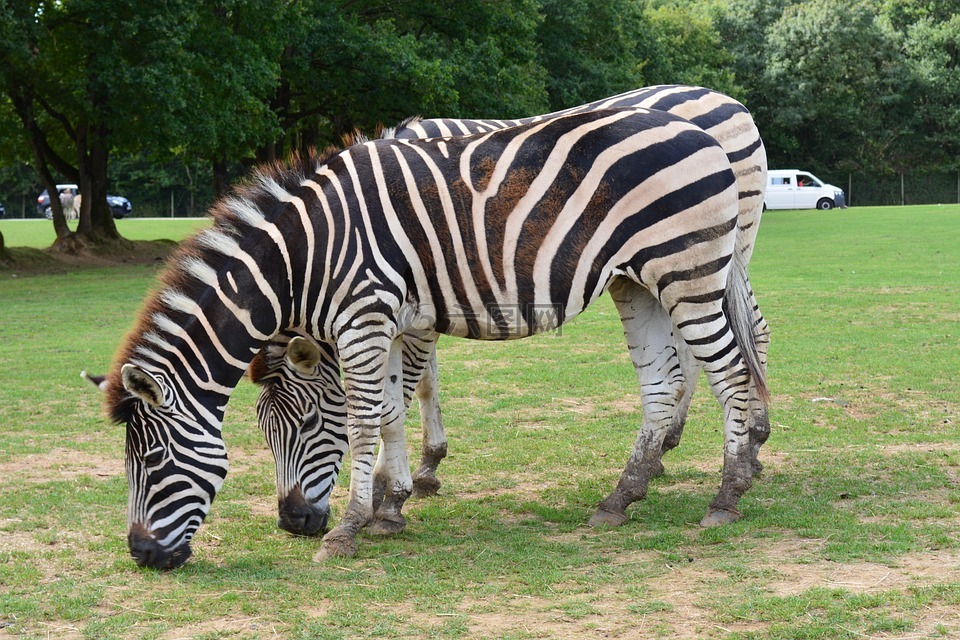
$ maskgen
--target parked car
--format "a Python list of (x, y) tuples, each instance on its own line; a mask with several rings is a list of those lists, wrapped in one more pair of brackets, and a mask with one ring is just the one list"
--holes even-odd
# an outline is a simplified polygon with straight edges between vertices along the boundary
[[(127, 198), (119, 196), (107, 195), (107, 201), (109, 206), (115, 219), (120, 219), (132, 215), (132, 208), (131, 204)], [(48, 191), (45, 189), (38, 197), (38, 202), (37, 209), (38, 213), (47, 219), (52, 219), (52, 211)], [(58, 193), (65, 189), (69, 190), (75, 198), (79, 193), (79, 189), (77, 185), (73, 184), (60, 184), (55, 186), (57, 187)]]
[(6, 211), (4, 206), (2, 202), (0, 202), (0, 218), (5, 218), (6, 216)]
[(829, 210), (835, 207), (846, 207), (845, 196), (843, 190), (836, 186), (825, 183), (810, 173), (793, 169), (786, 170), (769, 170), (767, 187), (764, 202), (764, 209), (806, 209), (815, 208), (823, 210)]

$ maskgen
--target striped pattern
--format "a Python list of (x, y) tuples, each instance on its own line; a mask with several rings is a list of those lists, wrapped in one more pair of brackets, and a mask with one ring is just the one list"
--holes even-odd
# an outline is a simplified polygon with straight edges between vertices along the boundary
[(346, 399), (340, 380), (339, 361), (334, 345), (311, 341), (316, 364), (304, 373), (284, 360), (291, 337), (307, 337), (302, 334), (284, 332), (265, 346), (249, 367), (250, 379), (262, 388), (256, 404), (258, 420), (275, 460), (279, 514), (278, 527), (299, 535), (315, 535), (324, 529), (329, 515), (329, 498), (348, 447), (346, 432)]
[[(739, 204), (736, 265), (745, 273), (753, 248), (759, 224), (766, 173), (766, 156), (759, 133), (747, 109), (728, 96), (700, 87), (669, 85), (639, 89), (561, 112), (520, 120), (498, 120), (410, 119), (387, 133), (387, 138), (440, 138), (490, 132), (507, 127), (546, 121), (564, 115), (612, 108), (643, 107), (672, 113), (691, 121), (715, 138), (726, 153), (736, 176)], [(270, 394), (266, 385), (259, 404), (279, 404), (289, 398), (289, 406), (275, 408), (273, 415), (290, 416), (286, 422), (275, 419), (261, 423), (279, 465), (286, 465), (287, 484), (277, 486), (282, 521), (289, 531), (291, 519), (284, 516), (284, 511), (301, 509), (298, 486), (290, 483), (299, 476), (303, 485), (312, 485), (312, 477), (329, 475), (337, 452), (345, 448), (345, 440), (332, 442), (325, 437), (305, 442), (300, 457), (279, 453), (272, 443), (298, 437), (303, 414), (297, 415), (296, 407), (309, 405), (313, 399), (341, 392), (339, 377), (335, 381), (328, 371), (338, 363), (322, 361), (312, 374), (294, 373), (279, 357), (269, 379), (275, 381), (289, 375), (284, 394)], [(656, 412), (656, 421), (672, 420), (672, 427), (665, 439), (664, 450), (677, 446), (701, 368), (695, 358), (685, 352), (683, 343), (675, 344), (669, 323), (659, 324), (667, 335), (656, 335), (646, 326), (636, 365), (644, 382), (642, 395), (647, 412)], [(437, 491), (436, 467), (446, 453), (446, 442), (436, 392), (436, 359), (422, 360), (405, 351), (404, 362), (411, 364), (411, 370), (404, 370), (405, 396), (408, 403), (423, 368), (431, 368), (435, 377), (419, 387), (424, 440), (421, 466), (414, 475), (414, 494), (427, 495)], [(755, 399), (756, 414), (751, 419), (751, 449), (748, 453), (755, 473), (760, 470), (758, 452), (770, 428), (761, 403)], [(754, 314), (755, 340), (764, 369), (770, 331), (746, 282)], [(647, 304), (644, 314), (664, 314), (657, 304)], [(329, 496), (311, 489), (322, 509)], [(642, 357), (642, 349), (652, 353), (656, 344), (662, 345), (653, 356)], [(550, 307), (537, 309), (541, 315), (550, 315)], [(426, 243), (439, 243), (439, 238), (428, 237)], [(682, 389), (679, 401), (672, 389)], [(342, 412), (336, 410), (330, 419), (336, 420)], [(320, 460), (326, 461), (326, 467), (314, 466)], [(682, 361), (678, 361), (676, 350), (681, 350)], [(416, 351), (416, 347), (405, 346), (406, 351)], [(293, 530), (304, 536), (309, 531)], [(658, 461), (654, 466), (658, 473), (661, 468)]]
[[(110, 414), (127, 425), (130, 478), (131, 550), (139, 563), (173, 567), (199, 523), (188, 522), (179, 538), (159, 538), (157, 531), (195, 511), (206, 513), (219, 484), (192, 482), (180, 469), (222, 460), (221, 424), (227, 397), (260, 347), (283, 330), (296, 327), (320, 341), (336, 343), (342, 365), (352, 463), (350, 503), (339, 525), (325, 536), (321, 556), (353, 554), (357, 531), (372, 520), (374, 448), (382, 432), (388, 455), (382, 462), (391, 481), (384, 503), (411, 490), (405, 448), (398, 449), (403, 423), (402, 334), (407, 331), (439, 332), (480, 339), (512, 339), (552, 328), (575, 316), (613, 284), (653, 297), (665, 309), (705, 371), (724, 412), (728, 451), (748, 446), (746, 424), (749, 382), (765, 397), (762, 374), (752, 339), (729, 317), (753, 311), (725, 308), (724, 300), (746, 300), (727, 291), (743, 282), (729, 277), (735, 251), (738, 208), (734, 174), (723, 150), (703, 130), (667, 114), (642, 110), (606, 110), (577, 114), (469, 137), (441, 140), (380, 140), (359, 144), (335, 156), (260, 173), (246, 190), (221, 202), (214, 210), (216, 225), (183, 246), (120, 352), (110, 388)], [(725, 475), (715, 508), (733, 508), (751, 479), (734, 465)], [(176, 463), (141, 476), (137, 471), (150, 465), (142, 435), (156, 435), (165, 454), (177, 448)], [(175, 508), (157, 508), (155, 487), (171, 478), (187, 484)], [(664, 433), (645, 424), (641, 431), (650, 448), (659, 448)]]

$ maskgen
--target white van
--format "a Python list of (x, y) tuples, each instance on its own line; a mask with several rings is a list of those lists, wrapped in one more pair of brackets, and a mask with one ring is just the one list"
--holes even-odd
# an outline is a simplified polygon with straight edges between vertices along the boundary
[(806, 209), (815, 208), (823, 210), (846, 206), (844, 192), (840, 188), (826, 183), (807, 172), (791, 169), (786, 170), (768, 170), (768, 181), (764, 203), (764, 209)]

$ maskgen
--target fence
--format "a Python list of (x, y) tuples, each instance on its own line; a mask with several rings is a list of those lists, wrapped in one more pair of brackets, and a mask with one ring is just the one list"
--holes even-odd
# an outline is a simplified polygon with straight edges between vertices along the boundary
[(853, 206), (911, 205), (922, 204), (951, 204), (960, 203), (960, 171), (918, 171), (903, 173), (857, 173), (839, 174), (827, 172), (816, 174), (822, 179), (845, 190), (848, 205)]
[[(124, 191), (118, 194), (128, 198), (132, 204), (133, 216), (138, 217), (193, 217), (205, 215), (213, 200), (209, 194), (196, 195), (180, 189), (173, 189), (164, 194), (153, 196)], [(37, 194), (7, 194), (1, 201), (5, 209), (4, 218), (37, 218), (42, 216), (37, 207)]]
[[(960, 171), (913, 171), (906, 173), (842, 173), (813, 170), (819, 178), (843, 189), (849, 206), (867, 206), (931, 204), (951, 204), (960, 203)], [(205, 189), (193, 194), (184, 189), (174, 188), (157, 195), (123, 191), (122, 195), (130, 199), (135, 217), (180, 217), (203, 216), (213, 201), (211, 190)], [(1, 201), (5, 205), (7, 218), (38, 218), (36, 194), (9, 194)]]

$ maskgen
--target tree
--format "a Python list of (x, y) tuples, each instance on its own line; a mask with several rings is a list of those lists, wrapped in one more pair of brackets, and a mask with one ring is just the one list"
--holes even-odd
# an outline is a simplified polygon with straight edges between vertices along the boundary
[(225, 194), (229, 185), (228, 166), (237, 160), (252, 157), (258, 148), (280, 135), (280, 126), (277, 115), (270, 107), (269, 101), (275, 90), (280, 72), (280, 59), (285, 45), (283, 24), (290, 16), (290, 4), (279, 0), (204, 0), (197, 3), (198, 23), (185, 37), (185, 45), (190, 53), (189, 66), (181, 72), (182, 80), (188, 88), (181, 106), (173, 115), (184, 131), (184, 138), (169, 141), (169, 147), (159, 144), (161, 152), (160, 160), (174, 158), (189, 166), (190, 159), (197, 156), (209, 159), (212, 169), (214, 194), (219, 197)]
[(943, 19), (934, 14), (919, 15), (915, 23), (906, 25), (903, 32), (903, 48), (909, 68), (915, 83), (909, 96), (909, 103), (916, 118), (917, 146), (928, 151), (927, 158), (928, 164), (960, 167), (960, 103), (956, 100), (960, 92), (960, 15), (955, 14)]
[(4, 239), (2, 232), (0, 232), (0, 264), (8, 263), (6, 264), (13, 263), (12, 257), (6, 249)]
[(270, 102), (284, 133), (263, 148), (258, 157), (267, 161), (283, 155), (286, 151), (338, 143), (342, 135), (358, 128), (371, 133), (380, 124), (392, 125), (411, 115), (462, 117), (515, 117), (538, 112), (545, 107), (544, 73), (537, 60), (536, 28), (539, 23), (536, 0), (465, 0), (461, 2), (413, 0), (296, 0), (288, 4), (280, 78)]
[(850, 3), (839, 0), (810, 0), (802, 4), (789, 6), (767, 32), (765, 49), (767, 53), (762, 86), (770, 102), (765, 135), (772, 163), (786, 162), (815, 167), (824, 165), (844, 169), (875, 168), (887, 162), (906, 130), (893, 115), (902, 112), (903, 105), (898, 87), (903, 78), (895, 49), (876, 22), (873, 4), (869, 2)]
[(737, 97), (743, 91), (737, 84), (732, 70), (734, 58), (722, 45), (721, 37), (709, 15), (693, 11), (691, 7), (664, 5), (650, 11), (650, 28), (654, 36), (656, 56), (644, 68), (650, 84), (684, 84), (704, 86)]
[(654, 37), (643, 4), (630, 0), (617, 0), (599, 3), (588, 0), (542, 0), (544, 20), (538, 34), (543, 65), (547, 73), (547, 87), (551, 111), (583, 104), (645, 85), (646, 66), (655, 56)]
[[(42, 183), (54, 194), (54, 172), (79, 185), (83, 197), (77, 236), (82, 245), (120, 241), (106, 198), (109, 155), (119, 149), (153, 149), (162, 155), (183, 147), (186, 140), (207, 153), (229, 155), (260, 142), (265, 129), (273, 131), (264, 102), (267, 89), (272, 87), (276, 72), (251, 34), (230, 28), (243, 23), (248, 31), (269, 35), (270, 31), (256, 27), (278, 1), (240, 2), (225, 0), (155, 2), (144, 0), (73, 0), (69, 3), (47, 0), (23, 0), (3, 3), (0, 13), (0, 79), (29, 142)], [(51, 199), (59, 246), (76, 250), (55, 197)], [(251, 121), (239, 122), (245, 114)]]

